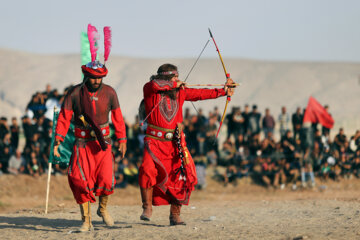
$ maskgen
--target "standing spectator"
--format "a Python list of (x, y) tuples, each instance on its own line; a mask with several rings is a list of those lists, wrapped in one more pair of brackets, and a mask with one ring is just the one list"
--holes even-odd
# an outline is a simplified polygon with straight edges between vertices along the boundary
[(7, 122), (7, 118), (5, 117), (1, 117), (0, 120), (0, 140), (3, 139), (6, 134), (9, 133), (9, 128)]
[(199, 107), (197, 118), (197, 120), (195, 124), (195, 127), (199, 129), (201, 126), (205, 126), (206, 122), (207, 124), (207, 119), (203, 114), (203, 110), (200, 108)]
[(297, 107), (296, 111), (292, 116), (292, 121), (293, 131), (294, 139), (296, 139), (300, 137), (300, 133), (302, 126), (303, 116), (301, 112), (301, 108), (299, 107)]
[(252, 110), (253, 111), (249, 114), (248, 123), (248, 129), (249, 135), (257, 134), (260, 133), (260, 122), (261, 114), (257, 112), (257, 105), (253, 105)]
[(19, 138), (20, 130), (19, 125), (18, 125), (16, 117), (13, 117), (12, 120), (12, 125), (10, 126), (11, 138), (11, 146), (14, 152), (15, 152), (18, 147), (19, 142)]
[[(328, 135), (329, 137), (330, 133), (330, 129), (324, 126), (322, 126), (322, 135)], [(329, 112), (329, 106), (327, 105), (325, 105), (324, 108), (327, 113), (331, 116), (331, 114)]]
[(249, 110), (249, 106), (247, 103), (244, 108), (244, 111), (242, 113), (244, 120), (244, 125), (243, 123), (244, 129), (244, 136), (246, 140), (248, 136), (249, 121), (249, 117), (250, 113)]
[(308, 147), (305, 151), (303, 158), (301, 170), (301, 177), (302, 187), (306, 188), (305, 187), (307, 186), (308, 178), (307, 176), (309, 176), (311, 181), (311, 187), (315, 187), (315, 178), (313, 170), (313, 160), (310, 155), (311, 153), (311, 149), (309, 148)]
[(22, 124), (25, 137), (26, 141), (25, 144), (25, 148), (30, 146), (31, 144), (31, 140), (35, 132), (35, 128), (33, 126), (29, 117), (25, 115), (26, 116), (22, 117)]
[(209, 118), (209, 121), (205, 128), (206, 135), (205, 140), (206, 151), (214, 150), (217, 151), (218, 149), (218, 141), (216, 137), (217, 129), (216, 121), (217, 121), (216, 117), (213, 116)]
[(232, 107), (232, 109), (231, 113), (230, 113), (226, 115), (227, 127), (227, 139), (229, 139), (234, 132), (235, 131), (234, 128), (235, 128), (234, 124), (233, 117), (236, 111), (236, 107)]
[(288, 129), (289, 129), (288, 125), (290, 120), (289, 115), (286, 110), (286, 107), (284, 106), (281, 108), (281, 112), (278, 118), (280, 129), (280, 136), (283, 137)]
[(295, 150), (295, 143), (292, 136), (292, 132), (289, 130), (287, 130), (283, 137), (281, 139), (281, 143), (286, 159), (288, 162), (292, 162), (294, 158)]
[(264, 135), (265, 139), (267, 137), (269, 132), (273, 133), (273, 132), (275, 125), (275, 121), (273, 117), (270, 113), (270, 112), (269, 108), (266, 108), (265, 113), (265, 115), (262, 122), (263, 132), (264, 130)]
[(215, 105), (213, 114), (216, 118), (217, 122), (220, 122), (221, 120), (221, 113), (219, 111), (218, 107), (216, 106)]
[(244, 132), (244, 119), (242, 113), (241, 115), (241, 111), (240, 107), (236, 107), (238, 108), (235, 108), (235, 111), (232, 117), (232, 119), (234, 126), (233, 130), (234, 138), (237, 139), (238, 135), (243, 134)]
[(10, 141), (11, 137), (10, 133), (6, 133), (4, 137), (1, 139), (0, 140), (0, 159), (1, 169), (3, 173), (8, 173), (8, 165), (10, 157), (10, 149), (11, 143)]

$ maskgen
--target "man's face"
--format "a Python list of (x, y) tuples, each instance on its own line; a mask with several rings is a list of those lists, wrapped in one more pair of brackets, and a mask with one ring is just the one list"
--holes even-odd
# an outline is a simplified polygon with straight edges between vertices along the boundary
[(175, 75), (175, 76), (171, 78), (171, 81), (176, 81), (174, 82), (179, 81), (179, 77), (178, 79), (179, 75)]
[(102, 78), (89, 78), (89, 83), (92, 89), (96, 90), (100, 87), (102, 80)]

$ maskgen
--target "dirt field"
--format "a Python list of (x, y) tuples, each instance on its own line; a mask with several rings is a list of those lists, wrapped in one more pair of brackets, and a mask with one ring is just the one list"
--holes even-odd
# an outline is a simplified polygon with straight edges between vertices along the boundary
[(152, 220), (146, 223), (138, 220), (142, 210), (139, 189), (131, 186), (124, 190), (116, 189), (115, 193), (110, 200), (110, 211), (115, 221), (115, 226), (110, 228), (104, 226), (100, 218), (95, 215), (97, 204), (92, 205), (94, 231), (86, 233), (78, 233), (77, 228), (81, 225), (79, 209), (74, 200), (65, 176), (52, 176), (51, 183), (49, 209), (49, 213), (45, 215), (46, 176), (35, 178), (28, 176), (4, 176), (0, 177), (0, 239), (178, 239), (360, 239), (360, 180), (356, 179), (322, 183), (318, 181), (316, 188), (303, 190), (291, 191), (290, 186), (283, 190), (269, 190), (249, 183), (245, 180), (241, 181), (236, 187), (230, 185), (226, 187), (209, 179), (207, 189), (193, 193), (189, 206), (183, 206), (182, 217), (188, 225), (171, 227), (168, 220), (169, 206), (154, 207)]

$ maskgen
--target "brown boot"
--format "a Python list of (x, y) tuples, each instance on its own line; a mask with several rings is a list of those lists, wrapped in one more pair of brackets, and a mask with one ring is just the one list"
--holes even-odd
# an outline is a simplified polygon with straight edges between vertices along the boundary
[(84, 232), (89, 231), (93, 229), (93, 227), (91, 223), (91, 217), (90, 206), (90, 202), (86, 202), (84, 203), (79, 205), (80, 207), (81, 214), (83, 223), (79, 230), (79, 231)]
[(169, 216), (170, 224), (171, 226), (176, 225), (186, 225), (185, 222), (182, 221), (180, 217), (181, 205), (179, 204), (171, 204), (170, 211), (170, 218)]
[(150, 221), (150, 220), (152, 213), (152, 201), (153, 187), (149, 187), (151, 188), (140, 188), (141, 192), (142, 204), (143, 212), (141, 216), (140, 215), (140, 219), (146, 221)]
[(97, 211), (97, 215), (100, 217), (102, 217), (103, 221), (106, 225), (107, 226), (113, 226), (114, 224), (113, 218), (112, 218), (108, 212), (106, 206), (107, 208), (107, 204), (109, 197), (110, 196), (104, 195), (100, 196), (99, 197), (99, 206)]

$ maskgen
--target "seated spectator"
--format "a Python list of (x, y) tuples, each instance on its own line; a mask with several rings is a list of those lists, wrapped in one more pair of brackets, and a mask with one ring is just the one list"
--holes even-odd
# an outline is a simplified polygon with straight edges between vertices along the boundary
[(137, 185), (138, 181), (138, 170), (133, 163), (129, 163), (129, 162), (128, 158), (123, 158), (125, 159), (122, 159), (120, 164), (119, 167), (119, 172), (117, 182), (117, 187), (124, 188), (129, 184), (132, 184)]
[(297, 182), (299, 175), (299, 169), (295, 167), (291, 164), (288, 162), (286, 162), (284, 168), (283, 167), (283, 172), (285, 176), (285, 184), (292, 184), (292, 190), (296, 190), (297, 188)]
[(232, 183), (235, 187), (237, 184), (237, 174), (238, 176), (237, 170), (235, 166), (236, 165), (230, 165), (226, 167), (226, 172), (224, 176), (224, 186), (226, 186), (230, 183)]
[(30, 155), (30, 160), (27, 165), (27, 168), (29, 172), (29, 174), (35, 177), (36, 177), (40, 176), (43, 172), (43, 170), (39, 164), (37, 159), (36, 154), (33, 150)]
[(22, 156), (20, 151), (18, 150), (16, 150), (16, 153), (10, 157), (8, 170), (9, 172), (10, 173), (16, 175), (20, 173), (24, 173), (26, 161), (25, 160)]
[(219, 165), (224, 166), (230, 166), (233, 161), (234, 156), (236, 151), (231, 141), (225, 141), (223, 144), (223, 146), (219, 153)]
[(197, 178), (197, 184), (195, 187), (195, 188), (200, 190), (205, 188), (206, 186), (206, 157), (204, 156), (198, 156), (200, 157), (195, 157), (194, 160), (196, 170)]
[(354, 157), (353, 162), (352, 170), (355, 177), (360, 178), (360, 149), (359, 149)]
[(360, 150), (360, 131), (358, 130), (357, 130), (354, 135), (355, 136), (352, 136), (349, 142), (349, 147), (352, 153), (355, 153), (359, 148)]
[(335, 137), (334, 139), (334, 143), (335, 145), (338, 150), (342, 147), (345, 147), (345, 143), (347, 142), (347, 138), (345, 134), (344, 135), (344, 131), (343, 128), (340, 128), (338, 133)]
[(216, 150), (213, 150), (209, 151), (206, 155), (207, 159), (207, 163), (211, 166), (214, 166), (212, 167), (216, 166), (218, 161), (217, 162), (218, 158), (218, 157), (215, 151)]
[(345, 179), (350, 179), (352, 176), (352, 164), (350, 160), (348, 155), (346, 154), (342, 154), (340, 158), (339, 166), (341, 167), (341, 171), (342, 175)]
[(240, 179), (245, 177), (246, 178), (250, 176), (251, 170), (252, 167), (250, 162), (246, 159), (243, 159), (240, 163), (240, 165), (238, 171), (237, 177)]
[(327, 161), (323, 163), (325, 164), (322, 164), (319, 174), (321, 180), (326, 181), (327, 181), (328, 177), (329, 178), (331, 171), (331, 167), (330, 167), (328, 162)]
[(262, 165), (262, 178), (263, 182), (267, 188), (271, 187), (278, 188), (279, 186), (279, 184), (280, 172), (275, 163), (271, 161), (271, 158), (265, 158), (265, 160), (263, 164)]

